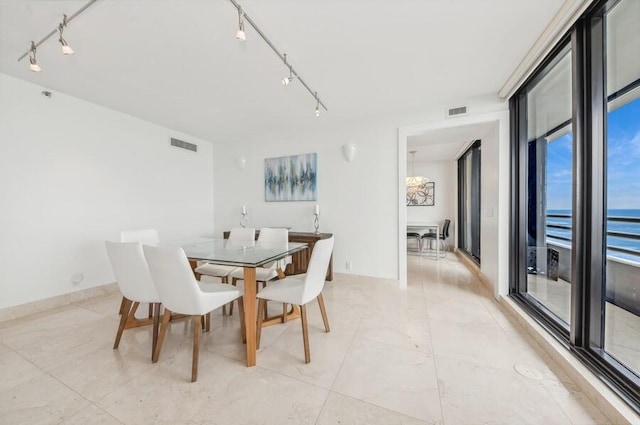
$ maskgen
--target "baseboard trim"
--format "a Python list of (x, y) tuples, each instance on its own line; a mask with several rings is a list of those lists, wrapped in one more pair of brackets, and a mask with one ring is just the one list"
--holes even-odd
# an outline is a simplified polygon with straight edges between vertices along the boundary
[(492, 294), (495, 291), (494, 284), (482, 271), (479, 265), (475, 262), (467, 255), (456, 249), (455, 252), (457, 256), (460, 260), (479, 280)]
[(76, 302), (93, 298), (119, 291), (117, 284), (116, 282), (107, 284), (49, 298), (6, 308), (0, 310), (0, 323), (3, 322), (20, 318)]

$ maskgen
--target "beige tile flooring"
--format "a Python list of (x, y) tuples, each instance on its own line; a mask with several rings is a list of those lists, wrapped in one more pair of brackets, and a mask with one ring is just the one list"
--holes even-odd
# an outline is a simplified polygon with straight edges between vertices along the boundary
[[(325, 287), (325, 299), (332, 331), (325, 334), (316, 305), (309, 309), (312, 363), (304, 365), (300, 321), (265, 328), (256, 368), (245, 368), (237, 315), (229, 317), (215, 311), (210, 334), (203, 334), (198, 382), (189, 384), (191, 355), (190, 321), (172, 323), (159, 363), (150, 363), (150, 328), (126, 330), (118, 351), (111, 348), (118, 321), (119, 296), (111, 295), (77, 303), (42, 314), (0, 324), (0, 424), (101, 424), (106, 425), (183, 424), (187, 425), (300, 424), (412, 424), (604, 424), (609, 423), (516, 322), (507, 317), (463, 264), (452, 254), (442, 261), (409, 255), (409, 289), (403, 292), (393, 282), (341, 274)], [(531, 379), (516, 372), (514, 365), (524, 365), (539, 373)]]

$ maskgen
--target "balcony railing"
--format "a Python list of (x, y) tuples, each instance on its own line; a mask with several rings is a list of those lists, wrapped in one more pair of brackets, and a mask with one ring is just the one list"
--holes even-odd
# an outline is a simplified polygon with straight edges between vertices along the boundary
[[(553, 239), (561, 241), (571, 242), (571, 233), (572, 229), (571, 224), (562, 224), (546, 223), (547, 232), (545, 236), (549, 239)], [(640, 261), (640, 250), (614, 245), (608, 243), (607, 248), (608, 251), (634, 256), (637, 256), (637, 260)], [(633, 233), (608, 230), (607, 237), (613, 237), (631, 241), (640, 241), (640, 233)], [(640, 217), (608, 216), (607, 221), (611, 223), (637, 224), (640, 232)], [(547, 219), (559, 219), (571, 221), (571, 215), (567, 214), (547, 214)], [(549, 230), (558, 230), (569, 234), (569, 236), (558, 234), (549, 233)]]

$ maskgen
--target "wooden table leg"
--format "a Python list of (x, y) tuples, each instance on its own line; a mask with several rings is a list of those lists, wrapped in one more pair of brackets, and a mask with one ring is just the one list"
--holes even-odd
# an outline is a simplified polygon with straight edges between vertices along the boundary
[(256, 365), (256, 269), (251, 267), (244, 267), (244, 295), (243, 299), (244, 307), (244, 313), (246, 337), (246, 362), (248, 367)]

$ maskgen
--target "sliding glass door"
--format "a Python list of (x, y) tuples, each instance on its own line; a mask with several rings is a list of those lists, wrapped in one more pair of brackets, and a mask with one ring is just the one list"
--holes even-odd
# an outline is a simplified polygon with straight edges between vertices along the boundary
[(572, 110), (571, 87), (571, 51), (568, 43), (542, 71), (526, 91), (524, 98), (526, 112), (523, 116), (523, 129), (526, 133), (525, 157), (526, 161), (526, 213), (524, 217), (526, 232), (526, 289), (522, 291), (547, 314), (552, 315), (554, 320), (568, 331), (570, 322), (571, 296), (572, 214), (572, 163), (573, 141), (571, 123)]
[(603, 0), (594, 5), (576, 24), (510, 101), (512, 124), (512, 235), (510, 292), (512, 297), (551, 332), (561, 339), (632, 407), (640, 412), (640, 27), (640, 0)]
[(602, 63), (605, 71), (606, 115), (606, 129), (604, 133), (605, 166), (604, 173), (606, 198), (602, 210), (606, 239), (604, 273), (605, 286), (604, 293), (604, 345), (594, 344), (594, 349), (602, 349), (618, 363), (640, 375), (640, 268), (640, 25), (640, 0), (621, 0), (605, 11), (601, 19), (606, 56)]

